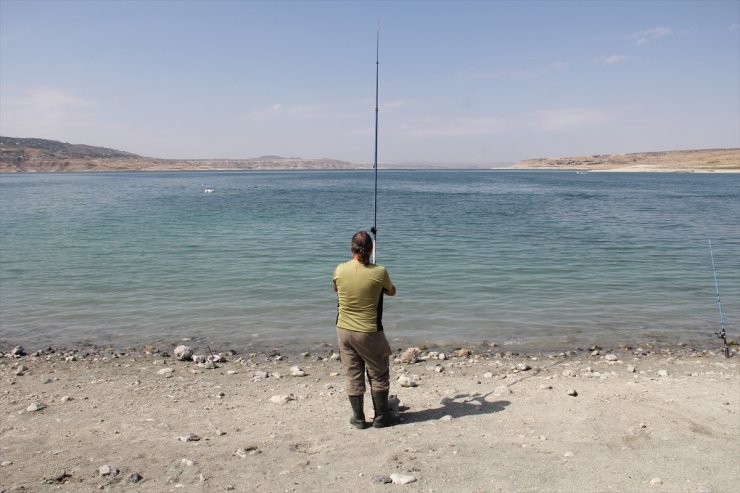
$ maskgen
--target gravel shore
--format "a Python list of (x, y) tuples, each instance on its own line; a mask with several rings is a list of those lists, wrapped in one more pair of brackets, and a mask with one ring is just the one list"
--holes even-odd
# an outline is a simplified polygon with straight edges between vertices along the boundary
[[(513, 354), (493, 345), (486, 348), (455, 348), (445, 352), (408, 348), (394, 355), (391, 392), (401, 423), (393, 428), (357, 430), (349, 425), (350, 408), (338, 357), (330, 346), (319, 352), (283, 352), (277, 350), (244, 354), (176, 351), (174, 346), (123, 350), (92, 347), (29, 349), (16, 348), (0, 354), (0, 492), (57, 491), (168, 491), (307, 492), (319, 491), (520, 492), (728, 492), (740, 490), (740, 382), (737, 345), (728, 360), (718, 351), (643, 346), (585, 349), (551, 353)], [(365, 403), (367, 418), (373, 415), (369, 394)]]

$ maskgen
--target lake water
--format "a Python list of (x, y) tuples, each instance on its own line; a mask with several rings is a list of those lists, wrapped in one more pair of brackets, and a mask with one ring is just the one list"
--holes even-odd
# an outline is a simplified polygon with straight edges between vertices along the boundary
[[(378, 262), (388, 267), (399, 294), (385, 300), (385, 332), (397, 344), (474, 344), (485, 340), (513, 346), (551, 348), (654, 341), (718, 346), (719, 314), (708, 245), (711, 237), (728, 335), (736, 338), (740, 308), (740, 174), (589, 173), (528, 171), (380, 171), (378, 205)], [(23, 344), (27, 347), (91, 342), (124, 346), (187, 338), (217, 347), (302, 346), (335, 342), (334, 321), (337, 302), (330, 282), (335, 265), (349, 257), (349, 240), (355, 231), (373, 226), (373, 171), (217, 172), (28, 174), (0, 174), (0, 346)]]

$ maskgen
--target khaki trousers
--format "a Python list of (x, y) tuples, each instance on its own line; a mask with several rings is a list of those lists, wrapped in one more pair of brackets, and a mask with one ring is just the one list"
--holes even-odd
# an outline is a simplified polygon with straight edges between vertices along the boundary
[(386, 338), (384, 332), (361, 332), (344, 329), (337, 327), (338, 346), (343, 369), (347, 379), (346, 384), (347, 394), (351, 396), (363, 395), (366, 391), (365, 382), (365, 372), (370, 383), (371, 392), (388, 391), (390, 387), (389, 378), (389, 358), (391, 350)]

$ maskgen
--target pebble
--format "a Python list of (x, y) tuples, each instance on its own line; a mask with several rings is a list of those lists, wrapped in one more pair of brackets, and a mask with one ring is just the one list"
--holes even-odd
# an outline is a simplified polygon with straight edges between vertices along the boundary
[(663, 481), (658, 477), (657, 477), (650, 479), (650, 485), (653, 486), (662, 485)]
[(191, 360), (197, 364), (205, 364), (205, 363), (207, 359), (205, 355), (193, 355)]
[(290, 368), (290, 372), (291, 376), (298, 377), (304, 377), (306, 374), (304, 370), (298, 366), (293, 366)]
[(337, 353), (332, 353), (330, 357), (330, 360), (340, 360), (340, 355)]
[(226, 435), (226, 432), (218, 429), (215, 432), (216, 436), (222, 436)]
[(445, 372), (444, 371), (444, 367), (440, 366), (436, 366), (435, 368), (434, 366), (434, 372), (439, 373)]
[(635, 373), (636, 371), (636, 367), (632, 365), (628, 365), (627, 367), (627, 371), (631, 373)]
[(566, 451), (563, 455), (564, 457), (569, 458), (574, 456), (574, 453), (571, 451)]
[(198, 435), (191, 433), (187, 433), (189, 434), (179, 437), (179, 440), (183, 442), (187, 442), (200, 441), (200, 437)]
[(265, 371), (254, 371), (252, 380), (255, 381), (266, 379), (269, 377), (269, 373)]
[(489, 379), (493, 378), (493, 373), (491, 372), (487, 372), (483, 374), (483, 378)]
[(451, 421), (453, 419), (451, 415), (445, 415), (438, 420), (441, 421)]
[(174, 350), (174, 355), (177, 360), (182, 361), (188, 361), (192, 360), (193, 354), (193, 350), (189, 346), (183, 345), (178, 345)]
[(668, 377), (669, 375), (668, 371), (664, 369), (660, 369), (662, 370), (658, 370), (657, 374), (661, 377)]
[(516, 368), (520, 371), (527, 371), (531, 369), (531, 366), (525, 363), (519, 363)]
[(67, 395), (63, 396), (60, 398), (61, 402), (68, 402), (72, 400), (73, 400), (73, 398)]
[(42, 402), (38, 401), (35, 401), (30, 404), (26, 409), (26, 411), (31, 412), (35, 412), (40, 411), (48, 407), (47, 405)]
[(413, 364), (417, 362), (420, 355), (420, 352), (419, 348), (407, 348), (400, 356), (401, 363), (408, 364)]
[(14, 347), (10, 352), (11, 355), (19, 357), (24, 356), (26, 355), (26, 351), (21, 345)]
[(238, 374), (238, 371), (234, 370), (228, 370), (227, 373), (227, 375), (233, 375)]
[(497, 386), (494, 390), (494, 393), (498, 395), (505, 394), (511, 394), (512, 392), (510, 388), (509, 387), (504, 385), (499, 385), (501, 386)]
[(573, 390), (572, 388), (567, 390), (567, 395), (572, 396), (577, 396), (578, 394), (578, 393), (574, 388)]
[(107, 475), (115, 476), (119, 473), (118, 469), (109, 465), (102, 465), (104, 466), (100, 466), (98, 471), (100, 476), (109, 476)]
[(562, 372), (562, 375), (566, 377), (576, 377), (577, 375), (573, 370), (567, 369)]
[(614, 354), (608, 354), (603, 358), (607, 361), (616, 361), (620, 358), (616, 355)]
[(136, 483), (140, 482), (143, 478), (139, 473), (133, 473), (128, 477), (128, 481), (132, 483)]
[(466, 358), (471, 356), (472, 355), (472, 351), (469, 349), (460, 349), (458, 352), (457, 356), (460, 358)]
[(260, 449), (254, 446), (250, 446), (245, 448), (240, 448), (235, 451), (233, 455), (243, 458), (250, 456), (254, 456), (259, 455), (263, 452)]
[(174, 369), (172, 368), (163, 368), (159, 370), (158, 370), (157, 374), (160, 375), (165, 376), (165, 378), (171, 378), (174, 371)]
[(22, 376), (27, 370), (28, 372), (28, 368), (22, 365), (18, 367), (15, 372), (15, 376)]
[(439, 353), (438, 358), (440, 360), (446, 360), (447, 358), (446, 354), (442, 352), (443, 353)]
[(71, 477), (71, 474), (66, 470), (61, 470), (56, 472), (55, 472), (50, 479), (56, 482), (60, 482), (64, 481), (65, 478), (70, 477)]
[(417, 479), (415, 476), (411, 475), (395, 473), (390, 475), (391, 482), (394, 484), (406, 484), (415, 482)]
[(281, 404), (285, 404), (290, 401), (295, 400), (295, 397), (291, 394), (287, 395), (275, 395), (270, 398), (270, 402)]
[(194, 463), (192, 460), (183, 458), (181, 461), (182, 464), (186, 466), (190, 467), (194, 465)]
[(402, 375), (398, 377), (398, 382), (401, 387), (416, 387), (418, 386), (417, 382), (405, 375)]
[(0, 466), (5, 467), (7, 467), (13, 464), (13, 462), (8, 460), (1, 462), (0, 465)]
[(77, 361), (77, 357), (74, 355), (69, 355), (71, 356), (66, 356), (65, 359), (66, 362), (73, 362)]

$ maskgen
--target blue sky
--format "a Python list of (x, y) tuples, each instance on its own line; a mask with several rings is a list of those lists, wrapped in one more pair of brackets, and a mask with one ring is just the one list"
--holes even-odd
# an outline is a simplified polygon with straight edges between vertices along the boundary
[(147, 156), (167, 158), (247, 158), (270, 154), (311, 158), (327, 157), (361, 163), (373, 162), (376, 28), (380, 17), (380, 163), (426, 162), (463, 164), (509, 162), (538, 157), (740, 146), (740, 1), (656, 1), (576, 2), (554, 1), (401, 2), (81, 1), (0, 0), (0, 133), (7, 136), (44, 138), (116, 148)]

